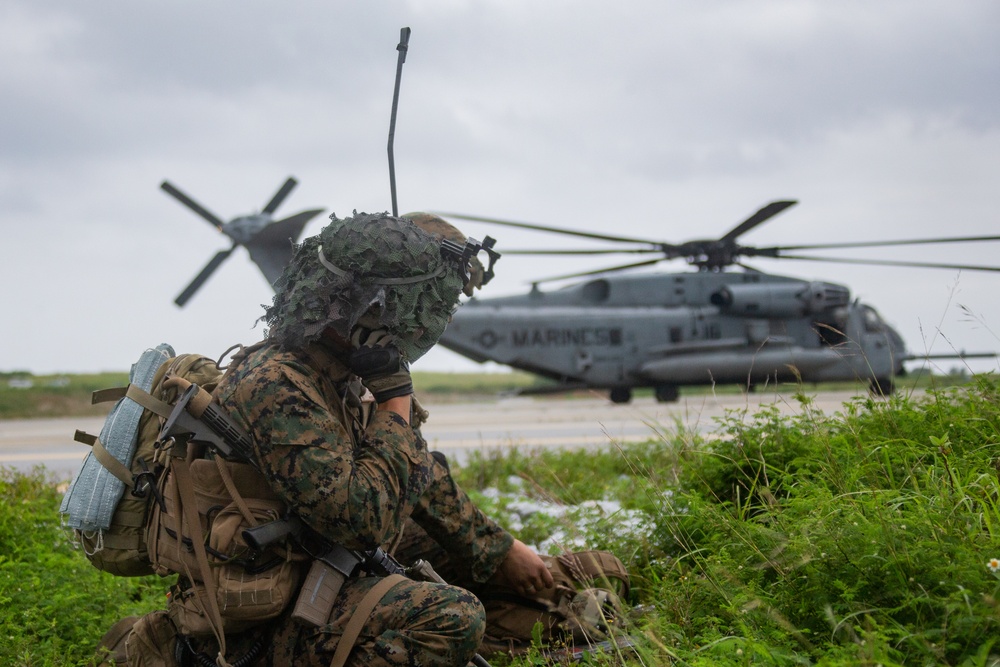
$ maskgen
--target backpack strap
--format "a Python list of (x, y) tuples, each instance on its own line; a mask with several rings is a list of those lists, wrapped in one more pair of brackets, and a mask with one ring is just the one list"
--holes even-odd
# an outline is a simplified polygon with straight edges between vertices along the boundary
[(256, 527), (258, 524), (245, 500), (237, 488), (228, 467), (221, 456), (215, 456), (214, 459), (218, 471), (227, 491), (243, 517), (251, 527)]
[(399, 574), (390, 574), (382, 579), (364, 596), (345, 627), (329, 667), (343, 667), (364, 625), (369, 618), (375, 607), (391, 589), (406, 578)]
[[(210, 570), (205, 543), (197, 508), (194, 485), (190, 469), (190, 461), (185, 451), (185, 456), (175, 456), (170, 464), (174, 473), (171, 477), (177, 486), (178, 498), (180, 499), (182, 519), (179, 533), (184, 534), (183, 527), (186, 522), (200, 572), (200, 580), (204, 585), (206, 594), (201, 596), (220, 651), (215, 662), (220, 667), (228, 667), (225, 658), (226, 643), (223, 623), (217, 597), (216, 587)], [(192, 580), (197, 579), (190, 571), (185, 574)]]

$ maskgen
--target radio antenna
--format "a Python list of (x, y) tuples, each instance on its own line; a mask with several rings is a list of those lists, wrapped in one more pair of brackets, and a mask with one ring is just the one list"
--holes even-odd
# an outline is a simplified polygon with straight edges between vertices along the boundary
[(408, 47), (408, 43), (411, 31), (409, 27), (403, 27), (400, 32), (400, 41), (397, 46), (398, 56), (392, 105), (387, 149), (388, 155), (392, 210), (393, 216), (398, 218), (393, 147), (396, 117), (400, 86), (402, 66), (405, 61)]

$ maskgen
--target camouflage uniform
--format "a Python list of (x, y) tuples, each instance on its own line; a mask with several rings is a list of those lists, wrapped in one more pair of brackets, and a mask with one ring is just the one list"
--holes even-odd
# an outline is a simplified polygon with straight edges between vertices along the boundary
[[(358, 396), (363, 389), (335, 350), (321, 340), (309, 343), (301, 350), (282, 350), (273, 344), (259, 348), (237, 362), (216, 390), (217, 400), (254, 439), (259, 463), (274, 488), (305, 522), (328, 538), (354, 549), (390, 548), (398, 540), (404, 523), (409, 523), (410, 553), (431, 547), (449, 555), (449, 571), (469, 587), (486, 581), (497, 570), (514, 539), (479, 511), (453, 481), (446, 468), (426, 451), (426, 444), (402, 418), (389, 411), (369, 411)], [(478, 647), (484, 630), (483, 607), (475, 596), (463, 588), (407, 580), (391, 590), (366, 623), (352, 653), (351, 664), (382, 665), (465, 665)], [(328, 665), (348, 618), (377, 578), (349, 578), (338, 597), (329, 624), (316, 628), (306, 627), (285, 616), (275, 624), (268, 662), (275, 665)]]

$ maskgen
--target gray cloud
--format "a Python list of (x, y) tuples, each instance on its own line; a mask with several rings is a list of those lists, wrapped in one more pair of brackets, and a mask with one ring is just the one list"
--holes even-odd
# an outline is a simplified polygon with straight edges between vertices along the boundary
[[(386, 141), (399, 27), (414, 30), (403, 78), (395, 147), (401, 210), (447, 209), (675, 241), (721, 234), (771, 198), (794, 197), (803, 202), (745, 239), (762, 244), (995, 232), (995, 180), (1000, 166), (999, 7), (991, 0), (851, 2), (734, 0), (700, 3), (493, 0), (362, 3), (303, 2), (255, 6), (235, 2), (99, 3), (12, 0), (0, 8), (0, 207), (3, 229), (0, 369), (89, 370), (126, 367), (144, 346), (162, 342), (211, 354), (261, 335), (252, 325), (271, 291), (240, 250), (182, 312), (170, 302), (226, 239), (157, 188), (166, 177), (225, 219), (260, 208), (290, 173), (302, 182), (280, 212), (323, 206), (338, 213), (389, 208)], [(996, 350), (992, 313), (996, 276), (787, 262), (759, 266), (779, 273), (841, 281), (879, 308), (917, 351), (928, 344)], [(502, 260), (494, 294), (520, 291), (528, 278), (586, 268), (560, 260), (531, 263), (509, 256)], [(992, 264), (993, 248), (913, 249), (915, 259)], [(563, 245), (563, 240), (505, 229), (494, 234), (507, 246)], [(422, 366), (468, 367), (444, 351), (423, 359)]]

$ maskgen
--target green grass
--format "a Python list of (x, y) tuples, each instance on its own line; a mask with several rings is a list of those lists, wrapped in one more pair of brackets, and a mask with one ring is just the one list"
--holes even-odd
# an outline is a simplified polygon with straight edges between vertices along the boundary
[[(91, 394), (95, 390), (126, 385), (128, 381), (128, 372), (115, 372), (92, 374), (33, 375), (26, 371), (0, 372), (0, 419), (15, 419), (104, 415), (108, 409), (107, 404), (91, 405)], [(452, 373), (415, 371), (414, 382), (419, 394), (427, 403), (455, 401), (467, 401), (527, 389), (538, 389), (552, 386), (552, 382), (525, 372), (479, 373)], [(962, 386), (970, 380), (966, 375), (934, 375), (922, 373), (900, 380), (900, 386), (908, 389), (947, 386)], [(737, 394), (747, 390), (739, 385), (719, 385), (708, 387), (686, 387), (681, 390), (684, 395), (696, 395), (711, 392), (719, 394)], [(844, 382), (813, 386), (810, 390), (855, 390), (860, 384)], [(651, 389), (636, 389), (634, 395), (639, 398), (649, 398), (653, 393)], [(592, 392), (579, 392), (565, 396), (593, 396)]]
[[(128, 372), (110, 373), (36, 376), (25, 372), (0, 373), (0, 419), (31, 418), (102, 415), (108, 413), (108, 405), (91, 405), (91, 395), (94, 390), (126, 385), (128, 381)], [(18, 386), (18, 381), (31, 386)]]
[[(26, 372), (0, 373), (0, 419), (13, 419), (104, 415), (108, 410), (108, 404), (91, 405), (91, 395), (94, 390), (127, 385), (129, 373), (112, 373), (36, 376)], [(453, 397), (465, 400), (477, 396), (490, 396), (538, 385), (545, 382), (528, 373), (452, 373), (414, 372), (414, 381), (421, 394), (433, 401), (445, 401)]]
[[(631, 604), (647, 610), (633, 631), (641, 639), (636, 665), (1000, 665), (1000, 574), (988, 566), (1000, 551), (1000, 381), (984, 375), (965, 387), (934, 390), (918, 399), (900, 395), (888, 401), (857, 399), (832, 416), (819, 413), (806, 393), (797, 395), (797, 414), (784, 418), (772, 407), (753, 413), (735, 410), (720, 422), (716, 439), (689, 432), (677, 425), (663, 425), (646, 444), (609, 446), (598, 452), (517, 450), (479, 456), (454, 472), (488, 512), (518, 528), (517, 535), (535, 545), (555, 534), (581, 539), (590, 547), (612, 549), (626, 563), (633, 578)], [(24, 476), (6, 470), (0, 484), (0, 665), (86, 665), (101, 634), (119, 617), (162, 606), (165, 583), (157, 578), (126, 580), (99, 573), (74, 548), (55, 515), (60, 495), (41, 473)], [(613, 500), (620, 504), (619, 512), (573, 512), (514, 520), (514, 500), (527, 498), (555, 507)], [(517, 665), (547, 665), (537, 653), (521, 659)], [(592, 658), (591, 664), (616, 664), (611, 658)]]
[(94, 654), (99, 639), (114, 622), (125, 616), (144, 613), (163, 604), (165, 589), (158, 577), (132, 579), (113, 577), (94, 569), (75, 546), (68, 532), (61, 525), (58, 510), (61, 494), (57, 485), (40, 468), (27, 475), (4, 469), (0, 473), (0, 665), (86, 665)]

